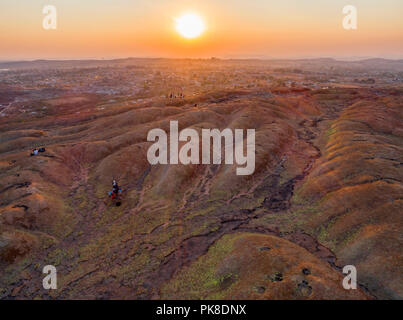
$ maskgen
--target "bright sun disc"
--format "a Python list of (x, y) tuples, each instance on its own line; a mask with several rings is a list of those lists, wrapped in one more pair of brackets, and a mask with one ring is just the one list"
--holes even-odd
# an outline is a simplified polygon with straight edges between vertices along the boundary
[(205, 29), (204, 24), (202, 20), (199, 16), (195, 14), (190, 13), (184, 15), (179, 18), (175, 19), (176, 23), (176, 29), (183, 37), (188, 38), (194, 38), (200, 35), (204, 30)]

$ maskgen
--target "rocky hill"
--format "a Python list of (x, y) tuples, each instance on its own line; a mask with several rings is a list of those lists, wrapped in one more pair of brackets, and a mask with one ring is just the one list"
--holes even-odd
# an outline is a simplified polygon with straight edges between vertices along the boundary
[[(0, 298), (33, 299), (118, 299), (218, 299), (403, 299), (402, 265), (403, 147), (402, 91), (372, 88), (303, 90), (289, 88), (267, 91), (252, 89), (218, 90), (185, 99), (179, 103), (168, 103), (162, 98), (131, 104), (124, 100), (107, 103), (90, 94), (63, 95), (30, 106), (30, 112), (22, 113), (10, 107), (0, 123)], [(256, 129), (256, 170), (252, 176), (236, 176), (236, 165), (150, 165), (147, 160), (147, 132), (156, 127), (169, 132), (169, 120), (177, 120), (180, 128)], [(49, 264), (56, 266), (58, 273), (58, 289), (49, 291), (42, 288), (42, 267)], [(341, 268), (346, 265), (357, 266), (359, 289), (343, 290)], [(117, 206), (108, 199), (112, 179), (117, 179), (123, 188), (121, 205)], [(29, 153), (34, 146), (45, 146), (47, 151), (31, 158)]]

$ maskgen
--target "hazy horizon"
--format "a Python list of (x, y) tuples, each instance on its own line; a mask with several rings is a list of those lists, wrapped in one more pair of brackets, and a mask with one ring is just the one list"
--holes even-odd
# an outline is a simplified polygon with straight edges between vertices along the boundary
[(157, 56), (153, 57), (143, 56), (123, 56), (121, 57), (37, 57), (21, 59), (0, 59), (0, 63), (15, 62), (23, 62), (46, 61), (83, 61), (87, 60), (92, 61), (104, 61), (132, 59), (156, 59), (179, 60), (208, 60), (214, 58), (222, 60), (260, 60), (264, 61), (287, 60), (309, 60), (332, 59), (336, 61), (340, 61), (353, 62), (374, 59), (381, 59), (395, 61), (403, 60), (403, 56), (397, 57), (370, 56), (354, 57), (321, 56), (311, 56), (289, 57), (285, 58), (281, 57), (242, 57), (244, 56), (236, 57), (221, 57), (217, 56), (203, 57), (171, 57)]

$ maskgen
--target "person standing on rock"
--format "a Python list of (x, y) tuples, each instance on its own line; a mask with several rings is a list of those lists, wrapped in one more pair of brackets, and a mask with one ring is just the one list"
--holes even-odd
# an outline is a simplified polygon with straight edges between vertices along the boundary
[(120, 191), (120, 189), (117, 182), (115, 181), (117, 180), (113, 180), (112, 183), (112, 193), (111, 195), (112, 199), (118, 198), (118, 195)]

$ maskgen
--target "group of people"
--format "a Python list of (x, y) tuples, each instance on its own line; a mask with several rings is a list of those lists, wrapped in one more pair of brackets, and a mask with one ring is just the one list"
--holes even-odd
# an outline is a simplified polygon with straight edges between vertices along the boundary
[[(113, 179), (112, 184), (112, 191), (108, 193), (112, 200), (113, 199), (119, 199), (119, 193), (123, 192), (122, 191), (117, 182), (115, 179)], [(40, 152), (44, 152), (46, 151), (44, 147), (39, 147), (41, 148), (35, 147), (32, 151), (30, 155), (31, 156), (37, 156)]]
[[(112, 200), (117, 199), (119, 199), (119, 193), (123, 192), (122, 191), (117, 182), (115, 179), (113, 179), (112, 184), (112, 191), (108, 193)], [(44, 147), (40, 147), (40, 148), (35, 147), (32, 151), (30, 155), (31, 156), (35, 156), (39, 154), (39, 152), (44, 152), (46, 151)]]
[(185, 98), (185, 96), (182, 92), (177, 94), (171, 93), (169, 94), (169, 98), (172, 99), (180, 98), (181, 99)]

